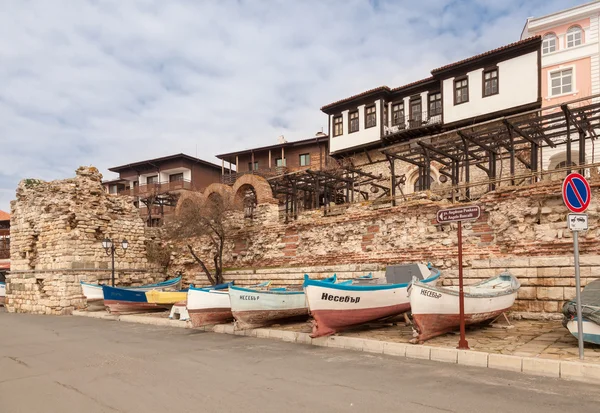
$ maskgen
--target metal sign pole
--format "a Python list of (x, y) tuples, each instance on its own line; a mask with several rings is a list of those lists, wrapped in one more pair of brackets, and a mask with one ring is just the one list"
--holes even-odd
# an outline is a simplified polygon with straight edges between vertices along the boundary
[(463, 349), (468, 350), (469, 348), (468, 343), (465, 337), (465, 325), (464, 302), (463, 277), (462, 242), (462, 221), (458, 221), (458, 244), (459, 278), (459, 308), (460, 316), (459, 314), (460, 326), (460, 338), (457, 349)]
[(580, 272), (579, 257), (578, 234), (579, 231), (573, 231), (574, 258), (575, 264), (576, 292), (576, 306), (577, 316), (578, 336), (579, 354), (579, 358), (583, 360), (584, 358), (583, 324), (582, 315), (581, 292)]

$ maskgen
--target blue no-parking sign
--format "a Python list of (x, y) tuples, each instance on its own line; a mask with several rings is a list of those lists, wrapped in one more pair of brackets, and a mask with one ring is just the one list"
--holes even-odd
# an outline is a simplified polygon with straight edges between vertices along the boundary
[(590, 203), (591, 199), (591, 192), (590, 187), (586, 179), (581, 174), (575, 173), (571, 173), (564, 179), (562, 187), (562, 193), (564, 202), (568, 209), (574, 213), (580, 213), (586, 210)]

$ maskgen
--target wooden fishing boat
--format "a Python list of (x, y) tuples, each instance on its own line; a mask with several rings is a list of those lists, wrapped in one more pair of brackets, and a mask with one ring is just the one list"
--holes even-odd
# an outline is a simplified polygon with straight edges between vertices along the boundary
[[(227, 323), (233, 321), (233, 316), (231, 312), (231, 308), (228, 288), (234, 283), (229, 283), (207, 288), (197, 288), (190, 286), (187, 297), (187, 308), (193, 327), (199, 327), (207, 325)], [(261, 284), (267, 286), (269, 282)]]
[(148, 303), (151, 303), (165, 305), (172, 305), (178, 302), (186, 300), (188, 291), (163, 291), (153, 290), (145, 292)]
[(120, 288), (106, 286), (102, 286), (105, 307), (110, 313), (114, 314), (143, 312), (164, 310), (170, 306), (154, 303), (149, 303), (145, 291), (137, 291)]
[[(99, 307), (104, 308), (104, 297), (102, 287), (102, 285), (80, 282), (82, 288), (83, 294), (86, 298), (88, 307)], [(168, 289), (172, 289), (176, 290), (180, 288), (181, 282), (181, 277), (177, 277), (163, 282), (136, 287), (122, 287), (125, 289), (135, 291), (142, 291), (142, 292), (154, 290), (163, 291)]]
[[(583, 340), (586, 342), (600, 345), (600, 325), (582, 316)], [(578, 331), (577, 317), (566, 322), (566, 326), (570, 333), (576, 338), (578, 338)]]
[[(308, 317), (308, 308), (304, 291), (285, 288), (262, 289), (256, 288), (245, 288), (233, 286), (229, 288), (229, 294), (232, 313), (235, 320), (235, 328), (241, 329), (255, 328), (265, 326), (283, 321), (290, 321), (294, 319), (304, 319)], [(338, 277), (334, 276), (321, 281), (325, 283), (335, 283)]]
[(311, 315), (314, 319), (311, 337), (317, 337), (330, 335), (349, 327), (384, 318), (395, 316), (410, 310), (410, 303), (407, 290), (409, 285), (408, 279), (412, 278), (412, 275), (418, 274), (426, 284), (435, 283), (440, 275), (440, 271), (434, 268), (430, 268), (423, 264), (414, 264), (406, 266), (413, 270), (405, 283), (394, 284), (374, 283), (378, 280), (363, 276), (362, 280), (373, 282), (368, 284), (333, 284), (311, 279), (305, 274), (304, 287)]
[(5, 306), (6, 286), (4, 282), (0, 282), (0, 305)]
[[(438, 287), (415, 280), (412, 284), (409, 292), (411, 309), (417, 335), (414, 342), (421, 342), (459, 328), (460, 324), (459, 299), (458, 287)], [(499, 275), (469, 286), (464, 286), (464, 303), (465, 325), (477, 324), (488, 320), (492, 320), (512, 307), (516, 298), (520, 283), (515, 277), (508, 273), (504, 273)]]

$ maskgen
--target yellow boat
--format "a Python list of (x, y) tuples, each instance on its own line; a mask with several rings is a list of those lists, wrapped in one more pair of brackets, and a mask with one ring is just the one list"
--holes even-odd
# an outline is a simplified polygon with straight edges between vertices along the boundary
[(152, 290), (145, 293), (148, 303), (160, 304), (163, 305), (170, 304), (174, 304), (178, 302), (187, 300), (187, 292), (173, 292)]

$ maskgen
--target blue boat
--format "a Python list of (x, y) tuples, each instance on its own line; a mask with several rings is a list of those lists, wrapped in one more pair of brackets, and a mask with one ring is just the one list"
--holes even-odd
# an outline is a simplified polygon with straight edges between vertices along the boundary
[(162, 305), (148, 302), (146, 294), (146, 291), (138, 291), (102, 285), (102, 289), (104, 300), (104, 304), (107, 308), (109, 312), (113, 314), (132, 313), (162, 310), (169, 307)]

